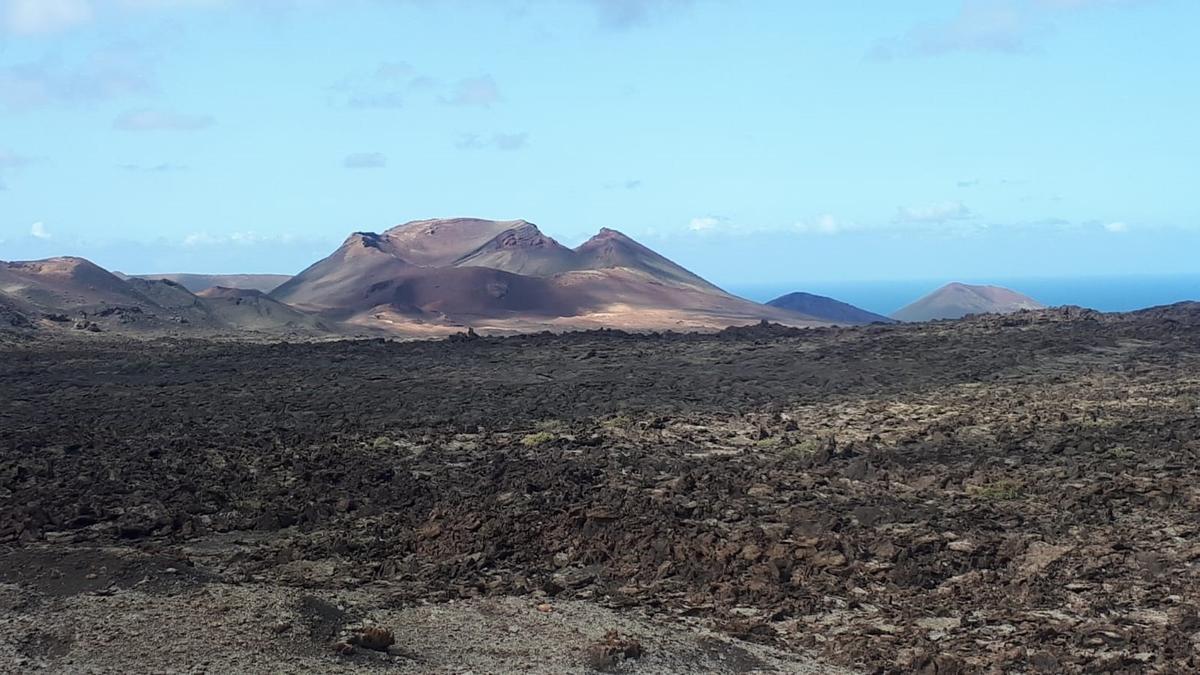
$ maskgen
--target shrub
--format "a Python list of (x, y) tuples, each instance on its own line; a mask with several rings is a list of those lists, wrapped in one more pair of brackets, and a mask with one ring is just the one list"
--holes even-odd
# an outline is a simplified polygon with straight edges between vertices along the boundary
[(384, 450), (392, 447), (396, 444), (392, 439), (386, 436), (377, 436), (370, 443), (370, 447), (375, 450)]
[(551, 441), (557, 437), (554, 434), (547, 431), (540, 431), (535, 433), (529, 434), (522, 438), (521, 443), (526, 447), (535, 447)]
[(804, 459), (813, 456), (822, 448), (823, 444), (821, 440), (814, 438), (809, 438), (797, 443), (781, 448), (781, 453), (785, 458), (800, 459)]

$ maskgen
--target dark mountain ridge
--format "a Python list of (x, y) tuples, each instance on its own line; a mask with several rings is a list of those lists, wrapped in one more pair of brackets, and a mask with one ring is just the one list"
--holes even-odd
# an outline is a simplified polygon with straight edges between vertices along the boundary
[(841, 301), (824, 296), (803, 292), (793, 292), (767, 302), (766, 305), (797, 312), (836, 324), (854, 325), (876, 323), (894, 323), (894, 320), (882, 315), (876, 314)]

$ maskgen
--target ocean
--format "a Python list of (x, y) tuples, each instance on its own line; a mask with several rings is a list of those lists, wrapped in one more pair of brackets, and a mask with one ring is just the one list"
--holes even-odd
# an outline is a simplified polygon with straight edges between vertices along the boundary
[[(1200, 300), (1200, 275), (1156, 276), (982, 279), (961, 280), (965, 283), (1003, 286), (1024, 294), (1046, 305), (1076, 305), (1107, 312), (1127, 311), (1188, 300)], [(801, 291), (827, 296), (879, 314), (888, 315), (945, 284), (949, 280), (895, 280), (891, 281), (814, 281), (783, 284), (741, 285), (731, 284), (725, 287), (729, 292), (756, 301), (765, 302), (790, 292)]]

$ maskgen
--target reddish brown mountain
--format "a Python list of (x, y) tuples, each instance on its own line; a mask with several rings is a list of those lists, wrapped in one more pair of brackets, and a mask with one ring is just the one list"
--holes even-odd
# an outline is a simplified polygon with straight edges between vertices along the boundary
[(193, 293), (197, 293), (213, 287), (218, 287), (259, 290), (266, 294), (289, 279), (290, 275), (270, 274), (192, 274), (186, 273), (166, 274), (126, 275), (117, 272), (113, 273), (122, 278), (138, 278), (152, 280), (163, 280), (172, 281), (182, 286)]
[(549, 276), (579, 268), (576, 252), (540, 232), (537, 227), (524, 221), (516, 221), (513, 226), (502, 231), (473, 251), (452, 262), (456, 267), (473, 266), (497, 269), (518, 274), (537, 276)]
[(211, 313), (223, 324), (240, 330), (271, 331), (286, 329), (309, 331), (328, 331), (330, 327), (311, 314), (298, 310), (268, 296), (259, 290), (217, 286), (206, 289), (197, 294)]
[(990, 313), (1005, 314), (1027, 309), (1041, 309), (1045, 306), (1029, 297), (1003, 287), (954, 283), (950, 283), (892, 314), (892, 318), (902, 321), (925, 321), (939, 319), (956, 319), (972, 314), (981, 314)]
[(602, 228), (599, 233), (575, 249), (581, 268), (590, 269), (623, 268), (642, 272), (653, 278), (708, 292), (727, 295), (724, 291), (621, 233), (608, 228)]
[(138, 305), (151, 302), (141, 292), (115, 275), (83, 258), (65, 256), (33, 261), (0, 262), (0, 292), (25, 303), (49, 310), (69, 310), (95, 308), (111, 305)]
[[(384, 330), (392, 333), (433, 335), (459, 331), (465, 325), (496, 332), (603, 327), (688, 330), (720, 328), (766, 320), (795, 325), (822, 324), (806, 314), (762, 305), (735, 297), (617, 231), (606, 229), (574, 249), (565, 247), (528, 222), (460, 219), (414, 221), (380, 233), (353, 233), (336, 251), (266, 294), (251, 288), (209, 287), (197, 294), (173, 280), (117, 276), (80, 257), (0, 264), (0, 295), (6, 324), (83, 322), (90, 329), (159, 333), (245, 331), (311, 334)], [(210, 283), (219, 277), (187, 276), (188, 283)]]
[(325, 322), (252, 290), (212, 289), (198, 296), (176, 282), (132, 277), (122, 278), (82, 258), (60, 257), (36, 261), (0, 262), (0, 322), (26, 328), (87, 328), (91, 330), (155, 334), (215, 334), (250, 331), (268, 334), (323, 334), (331, 331)]
[(292, 305), (358, 323), (384, 322), (395, 328), (407, 321), (459, 324), (466, 323), (517, 329), (531, 328), (530, 323), (552, 327), (621, 326), (643, 328), (684, 328), (717, 327), (766, 319), (804, 325), (815, 323), (810, 317), (765, 306), (732, 296), (621, 233), (606, 229), (575, 249), (566, 248), (527, 221), (495, 221), (460, 218), (415, 221), (378, 233), (355, 233), (333, 253), (274, 290), (270, 296)]

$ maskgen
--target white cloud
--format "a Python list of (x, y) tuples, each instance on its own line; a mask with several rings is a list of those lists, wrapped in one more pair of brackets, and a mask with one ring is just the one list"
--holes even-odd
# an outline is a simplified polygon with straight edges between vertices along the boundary
[(387, 157), (382, 153), (372, 152), (370, 153), (357, 153), (349, 155), (343, 160), (343, 167), (349, 169), (373, 169), (386, 167), (387, 163)]
[(474, 106), (488, 107), (502, 98), (497, 85), (490, 75), (485, 75), (480, 77), (464, 78), (458, 82), (452, 94), (447, 98), (443, 98), (443, 102), (451, 105)]
[(45, 240), (46, 239), (50, 239), (52, 236), (43, 223), (39, 221), (32, 224), (30, 231), (30, 235), (36, 238)]
[(0, 148), (0, 170), (7, 169), (18, 169), (27, 166), (34, 161), (32, 158), (20, 155), (14, 152)]
[[(29, 35), (59, 32), (89, 23), (100, 14), (108, 10), (134, 11), (231, 6), (240, 0), (0, 0), (0, 26), (12, 33)], [(297, 3), (303, 0), (273, 0), (269, 3), (263, 0), (263, 5), (278, 6)]]
[(1058, 23), (1086, 10), (1125, 7), (1148, 4), (1154, 0), (963, 0), (954, 15), (914, 26), (904, 33), (877, 41), (868, 55), (879, 60), (907, 57), (935, 56), (958, 52), (1024, 53), (1036, 48), (1043, 37), (1054, 33)]
[(276, 241), (284, 242), (293, 240), (291, 235), (283, 235), (279, 236), (273, 235), (265, 235), (252, 231), (233, 232), (229, 237), (230, 241), (241, 244), (252, 244)]
[(25, 35), (53, 32), (73, 27), (88, 22), (93, 16), (91, 0), (5, 0), (2, 5), (4, 26), (11, 32)]
[(375, 73), (376, 78), (383, 80), (399, 80), (413, 77), (415, 73), (413, 66), (406, 62), (382, 62), (377, 67)]
[(1115, 222), (1111, 222), (1104, 225), (1105, 230), (1111, 233), (1123, 233), (1129, 230), (1128, 224), (1121, 221), (1117, 221)]
[(183, 243), (186, 246), (193, 246), (217, 244), (223, 243), (227, 240), (223, 238), (214, 236), (204, 232), (198, 233), (191, 233), (184, 238)]
[(491, 75), (462, 78), (450, 85), (421, 73), (410, 63), (399, 61), (383, 61), (371, 70), (346, 75), (326, 88), (332, 105), (358, 109), (373, 109), (378, 110), (397, 109), (431, 100), (447, 105), (488, 107), (503, 100), (498, 85)]
[(128, 112), (121, 115), (114, 121), (113, 125), (115, 129), (126, 131), (194, 131), (209, 128), (215, 120), (210, 116), (185, 114), (167, 111), (143, 109)]
[(631, 190), (635, 190), (641, 187), (644, 182), (640, 179), (628, 179), (621, 181), (608, 181), (603, 184), (604, 189), (609, 190), (618, 189)]
[[(92, 21), (97, 15), (120, 12), (168, 10), (190, 8), (218, 8), (245, 5), (271, 11), (280, 11), (318, 4), (334, 5), (343, 4), (346, 0), (0, 0), (0, 26), (11, 32), (26, 34), (48, 33), (70, 29)], [(695, 0), (586, 0), (595, 9), (598, 22), (605, 28), (621, 30), (648, 23), (679, 12), (693, 4)], [(415, 3), (429, 0), (408, 0)]]
[(335, 104), (358, 109), (397, 109), (405, 106), (409, 91), (425, 88), (432, 80), (428, 77), (417, 74), (413, 66), (405, 62), (384, 61), (378, 64), (371, 74), (349, 74), (327, 88)]
[(183, 7), (214, 7), (231, 4), (237, 0), (118, 0), (118, 4), (125, 8), (138, 9), (167, 9)]
[(251, 245), (269, 243), (289, 244), (299, 240), (292, 234), (275, 235), (263, 234), (251, 230), (246, 231), (239, 231), (228, 234), (214, 234), (207, 232), (197, 232), (187, 235), (183, 240), (183, 246), (190, 247), (232, 245)]
[(455, 145), (459, 150), (480, 150), (488, 148), (505, 151), (511, 151), (520, 149), (526, 146), (529, 137), (528, 133), (497, 133), (492, 134), (490, 138), (484, 138), (480, 134), (472, 133), (461, 134)]
[(118, 167), (126, 171), (137, 173), (164, 173), (185, 171), (189, 168), (186, 165), (168, 162), (153, 164), (145, 164), (129, 163), (117, 165)]
[(694, 0), (589, 0), (596, 10), (599, 23), (605, 28), (621, 30), (648, 23), (669, 13), (679, 11), (691, 5)]
[(4, 180), (6, 172), (15, 172), (20, 170), (33, 163), (34, 159), (0, 148), (0, 191), (7, 191), (7, 185)]
[(1153, 1), (1154, 0), (1038, 0), (1037, 4), (1051, 9), (1068, 10), (1080, 10), (1097, 8), (1126, 6), (1145, 3)]
[(708, 215), (692, 218), (686, 227), (689, 232), (705, 235), (713, 234), (737, 236), (747, 236), (766, 233), (795, 234), (833, 235), (853, 229), (859, 229), (853, 223), (845, 222), (830, 214), (822, 214), (813, 218), (794, 222), (790, 225), (742, 223), (723, 216)]
[(842, 223), (834, 216), (830, 214), (822, 214), (814, 219), (795, 223), (794, 229), (799, 232), (809, 234), (834, 235), (846, 229), (846, 225)]
[(997, 0), (965, 0), (955, 15), (942, 21), (925, 23), (912, 28), (902, 35), (877, 42), (870, 53), (872, 57), (883, 60), (909, 56), (931, 56), (962, 51), (1020, 52), (1027, 48), (1028, 18), (1011, 3)]
[(897, 222), (910, 223), (938, 224), (953, 220), (961, 220), (973, 217), (971, 212), (963, 203), (956, 201), (948, 201), (919, 207), (900, 207), (895, 219)]
[(515, 150), (524, 147), (528, 138), (528, 133), (515, 133), (511, 134), (497, 133), (493, 135), (492, 143), (495, 148), (501, 150)]
[(15, 63), (0, 67), (0, 106), (12, 110), (19, 111), (54, 105), (75, 105), (152, 94), (158, 90), (154, 72), (154, 57), (141, 47), (131, 44), (117, 44), (86, 53), (75, 59), (63, 59), (59, 57), (47, 57), (37, 61)]

